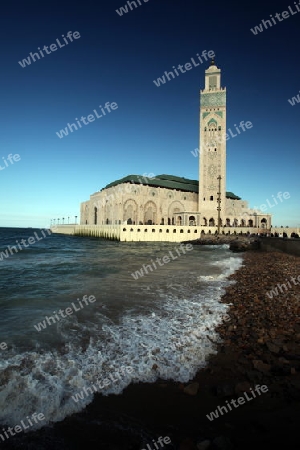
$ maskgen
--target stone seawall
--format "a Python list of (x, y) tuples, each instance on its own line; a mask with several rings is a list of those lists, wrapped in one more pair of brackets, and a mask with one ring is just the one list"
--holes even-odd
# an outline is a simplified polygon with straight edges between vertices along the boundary
[(290, 238), (277, 238), (262, 237), (260, 240), (261, 244), (260, 248), (265, 251), (281, 251), (290, 254), (298, 256), (300, 256), (300, 238), (296, 239)]
[[(51, 232), (60, 234), (95, 237), (126, 242), (177, 242), (192, 241), (200, 239), (216, 239), (217, 227), (197, 226), (165, 225), (133, 225), (129, 224), (113, 225), (58, 225), (51, 228)], [(227, 235), (231, 242), (232, 238), (244, 235), (256, 237), (265, 230), (252, 227), (222, 227), (219, 239), (226, 239)], [(299, 228), (280, 229), (272, 228), (272, 233), (285, 232), (289, 238), (293, 232), (300, 233)], [(300, 239), (285, 239), (281, 238), (262, 238), (268, 239), (272, 242), (277, 240), (280, 242), (296, 242), (296, 247), (298, 240), (300, 246)], [(294, 247), (290, 244), (279, 244), (280, 248), (275, 247), (275, 249), (285, 251), (290, 253), (292, 252), (284, 249)], [(300, 253), (292, 253), (298, 255)]]
[[(204, 236), (213, 238), (217, 231), (217, 227), (193, 226), (167, 225), (138, 225), (125, 224), (121, 225), (59, 225), (51, 229), (53, 233), (83, 236), (96, 237), (127, 242), (174, 242), (193, 241)], [(222, 236), (229, 234), (231, 236), (243, 234), (251, 234), (261, 232), (259, 229), (246, 227), (229, 227), (222, 230)]]

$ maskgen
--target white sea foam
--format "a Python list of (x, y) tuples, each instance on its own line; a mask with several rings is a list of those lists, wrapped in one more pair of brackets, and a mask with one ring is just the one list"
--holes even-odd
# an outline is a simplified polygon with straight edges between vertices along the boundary
[[(164, 298), (159, 294), (159, 308), (156, 304), (155, 311), (136, 314), (128, 311), (116, 325), (108, 319), (103, 326), (104, 313), (96, 313), (93, 324), (85, 325), (79, 324), (75, 327), (65, 328), (60, 324), (58, 329), (62, 335), (66, 332), (69, 343), (63, 351), (28, 352), (21, 355), (14, 355), (0, 363), (0, 420), (4, 425), (14, 426), (34, 411), (44, 413), (46, 419), (43, 424), (37, 424), (36, 428), (47, 423), (59, 421), (71, 414), (79, 411), (92, 401), (93, 395), (86, 396), (76, 404), (72, 397), (97, 381), (120, 372), (120, 366), (129, 366), (133, 368), (132, 374), (122, 375), (120, 379), (101, 390), (104, 395), (121, 393), (123, 389), (132, 382), (153, 382), (159, 378), (187, 382), (193, 377), (198, 369), (206, 365), (208, 356), (215, 353), (219, 337), (215, 329), (228, 309), (228, 305), (218, 302), (228, 282), (223, 278), (237, 269), (242, 263), (242, 258), (230, 257), (222, 261), (213, 263), (222, 268), (222, 276), (206, 279), (211, 282), (198, 294), (189, 298), (183, 297), (180, 287), (169, 292)], [(92, 336), (84, 348), (78, 349), (78, 336)], [(72, 329), (77, 330), (72, 339)]]

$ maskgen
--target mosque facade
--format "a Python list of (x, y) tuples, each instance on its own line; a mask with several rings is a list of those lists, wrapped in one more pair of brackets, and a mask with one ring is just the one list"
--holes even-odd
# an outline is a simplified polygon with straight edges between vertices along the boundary
[[(199, 227), (203, 230), (223, 230), (230, 227), (247, 229), (252, 228), (267, 230), (271, 228), (271, 215), (258, 210), (250, 209), (247, 202), (231, 192), (226, 192), (226, 144), (228, 137), (226, 130), (226, 88), (221, 87), (221, 71), (212, 59), (210, 67), (205, 71), (205, 84), (204, 89), (200, 91), (199, 180), (193, 180), (170, 175), (130, 175), (111, 183), (99, 191), (91, 195), (89, 200), (82, 203), (80, 211), (80, 224), (90, 226), (126, 225), (133, 226), (158, 225), (162, 227), (170, 226)], [(241, 127), (247, 127), (247, 123), (241, 122)]]

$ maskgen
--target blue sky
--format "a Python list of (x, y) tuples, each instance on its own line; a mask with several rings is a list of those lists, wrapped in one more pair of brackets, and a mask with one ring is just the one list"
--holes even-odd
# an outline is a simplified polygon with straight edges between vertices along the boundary
[[(5, 6), (1, 15), (2, 77), (2, 107), (0, 167), (1, 198), (0, 203), (0, 226), (48, 227), (51, 219), (79, 216), (79, 204), (111, 181), (130, 174), (170, 174), (198, 180), (198, 161), (191, 153), (198, 145), (199, 123), (199, 90), (204, 87), (204, 72), (209, 64), (204, 63), (159, 87), (152, 82), (175, 66), (189, 62), (204, 50), (215, 52), (217, 65), (222, 69), (222, 86), (227, 88), (227, 127), (232, 129), (243, 120), (252, 122), (253, 128), (227, 141), (227, 189), (249, 201), (250, 207), (259, 206), (280, 192), (289, 192), (290, 198), (268, 210), (273, 216), (273, 225), (300, 226), (299, 171), (300, 103), (291, 106), (288, 100), (297, 95), (300, 89), (299, 37), (300, 12), (255, 35), (250, 30), (265, 20), (288, 9), (294, 2), (279, 1), (254, 4), (216, 1), (209, 7), (193, 0), (149, 0), (120, 17), (115, 10), (126, 4), (125, 0), (110, 0), (106, 2), (91, 2), (87, 0), (84, 4), (64, 1), (48, 4), (29, 1)], [(78, 118), (92, 114), (107, 102), (116, 102), (119, 108), (61, 139), (55, 134)], [(18, 62), (44, 47), (63, 40), (68, 31), (81, 33), (79, 38), (23, 68)], [(20, 154), (21, 161), (4, 164), (10, 154)]]

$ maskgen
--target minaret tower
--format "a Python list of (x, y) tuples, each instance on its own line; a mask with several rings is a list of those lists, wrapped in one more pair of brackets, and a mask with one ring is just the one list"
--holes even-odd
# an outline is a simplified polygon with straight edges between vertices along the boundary
[[(226, 187), (226, 88), (221, 88), (221, 71), (215, 64), (213, 58), (210, 66), (205, 72), (205, 89), (200, 91), (200, 143), (199, 147), (200, 151), (199, 162), (199, 211), (201, 214), (201, 225), (204, 225), (206, 220), (208, 226), (210, 220), (213, 219), (216, 227), (218, 224), (218, 196), (220, 191), (221, 207), (220, 217), (224, 225), (225, 211)], [(221, 180), (217, 179), (221, 176)]]

